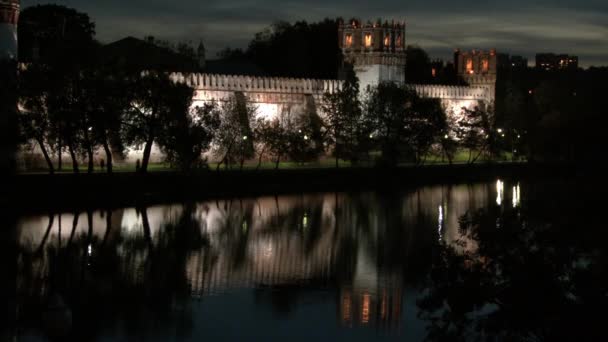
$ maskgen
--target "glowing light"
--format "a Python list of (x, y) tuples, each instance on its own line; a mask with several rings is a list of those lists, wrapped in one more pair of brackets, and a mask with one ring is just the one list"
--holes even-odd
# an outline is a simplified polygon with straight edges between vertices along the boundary
[(351, 319), (351, 297), (350, 293), (346, 292), (343, 297), (342, 304), (342, 318), (343, 322), (349, 322)]
[(87, 252), (88, 256), (91, 256), (92, 254), (92, 246), (90, 243), (87, 248)]
[(243, 136), (243, 140), (247, 140), (249, 138), (247, 136)]
[(486, 72), (489, 70), (489, 61), (486, 59), (485, 58), (482, 62), (482, 69), (485, 73)]
[(438, 208), (439, 212), (438, 219), (438, 231), (439, 241), (443, 240), (442, 239), (442, 232), (444, 221), (444, 216), (443, 207), (441, 204)]
[(308, 140), (310, 138), (306, 135), (304, 135), (304, 140)]
[(497, 196), (496, 201), (497, 205), (501, 206), (504, 198), (504, 184), (501, 180), (497, 180), (496, 184)]
[(353, 39), (352, 34), (347, 34), (345, 38), (345, 42), (347, 47), (351, 47), (353, 42)]
[(474, 73), (473, 68), (473, 60), (470, 58), (469, 57), (466, 61), (466, 69), (467, 73), (472, 74)]
[(391, 46), (390, 45), (390, 36), (388, 35), (386, 35), (384, 39), (384, 45), (387, 47)]
[(303, 217), (302, 223), (303, 227), (303, 228), (307, 228), (308, 224), (308, 220), (307, 213), (305, 213)]
[(370, 139), (373, 139), (373, 135), (371, 133), (369, 136)]
[(513, 208), (515, 208), (520, 205), (521, 201), (520, 192), (520, 186), (518, 183), (517, 185), (513, 187), (512, 192), (513, 192), (512, 199)]
[(500, 128), (497, 129), (498, 133), (502, 133), (504, 131)]
[(369, 47), (368, 48), (372, 46), (372, 37), (371, 33), (366, 33), (365, 36), (365, 47)]
[(446, 134), (444, 137), (444, 139), (448, 139), (450, 137)]
[(366, 325), (369, 321), (370, 311), (370, 306), (371, 298), (370, 294), (366, 293), (363, 296), (362, 308), (361, 313), (362, 313), (361, 318), (361, 322)]

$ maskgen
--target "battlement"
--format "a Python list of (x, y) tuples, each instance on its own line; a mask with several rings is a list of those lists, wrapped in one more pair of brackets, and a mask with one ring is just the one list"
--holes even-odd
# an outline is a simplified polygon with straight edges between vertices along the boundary
[(269, 93), (299, 94), (322, 95), (326, 93), (332, 93), (339, 90), (343, 81), (335, 80), (309, 79), (295, 78), (267, 77), (210, 74), (198, 73), (172, 73), (170, 76), (173, 81), (187, 84), (196, 90), (244, 92)]
[(478, 101), (491, 102), (493, 99), (489, 89), (483, 86), (458, 86), (436, 85), (426, 85), (408, 84), (407, 86), (414, 90), (419, 96), (423, 97), (450, 100), (473, 100)]
[(381, 21), (362, 23), (360, 19), (352, 19), (349, 23), (340, 22), (338, 31), (339, 45), (345, 55), (352, 53), (367, 53), (371, 52), (380, 53), (405, 53), (405, 22), (385, 21), (384, 23)]

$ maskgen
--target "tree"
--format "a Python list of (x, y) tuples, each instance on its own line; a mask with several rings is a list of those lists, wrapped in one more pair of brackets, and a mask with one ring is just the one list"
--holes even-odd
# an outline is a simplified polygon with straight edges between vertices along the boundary
[(472, 109), (463, 108), (463, 114), (457, 124), (457, 130), (456, 134), (461, 145), (469, 151), (468, 163), (475, 163), (482, 154), (486, 153), (492, 156), (498, 154), (497, 145), (499, 134), (496, 129), (494, 124), (492, 110), (487, 110), (476, 107)]
[(396, 166), (398, 162), (405, 159), (421, 162), (424, 155), (435, 140), (441, 133), (445, 126), (445, 117), (439, 103), (435, 100), (420, 98), (412, 88), (390, 82), (385, 82), (372, 89), (368, 92), (365, 107), (365, 119), (374, 130), (372, 134), (378, 142), (382, 155), (382, 164), (389, 166)]
[(303, 21), (292, 24), (285, 22), (278, 22), (263, 31), (256, 34), (254, 38), (249, 44), (246, 54), (249, 59), (272, 76), (335, 79), (342, 59), (337, 37), (338, 24), (337, 20), (326, 19), (317, 23), (308, 23)]
[[(166, 74), (159, 72), (150, 72), (142, 76), (136, 78), (130, 86), (133, 92), (131, 104), (127, 114), (125, 125), (126, 141), (132, 144), (144, 146), (142, 161), (140, 171), (146, 174), (149, 163), (152, 147), (155, 142), (162, 141), (167, 131), (168, 118), (176, 108), (182, 106), (187, 97), (183, 89), (183, 85), (172, 82)], [(191, 101), (192, 93), (189, 98)]]
[(413, 84), (425, 84), (432, 83), (432, 75), (431, 68), (432, 70), (430, 59), (427, 53), (421, 47), (409, 45), (406, 50), (407, 64), (405, 71), (406, 82)]
[(317, 160), (325, 150), (325, 130), (323, 121), (319, 116), (312, 96), (307, 96), (305, 108), (301, 113), (297, 114), (290, 126), (290, 128), (287, 133), (287, 138), (289, 149), (289, 155), (292, 160), (302, 163)]
[(127, 76), (119, 72), (100, 68), (93, 71), (92, 72), (89, 84), (90, 90), (87, 94), (90, 106), (88, 114), (92, 132), (92, 137), (93, 145), (98, 146), (102, 146), (105, 154), (105, 165), (108, 173), (112, 173), (114, 154), (121, 155), (124, 153), (125, 147), (121, 134), (123, 127), (122, 123), (131, 104), (131, 92), (127, 91), (129, 85), (127, 81)]
[[(281, 158), (288, 153), (289, 149), (287, 138), (288, 138), (288, 132), (284, 120), (279, 117), (271, 121), (260, 119), (256, 125), (256, 136), (259, 142), (264, 145), (261, 148), (269, 153), (274, 157), (275, 165), (275, 169), (279, 168)], [(260, 157), (258, 167), (261, 161), (262, 156), (262, 152), (258, 152)]]
[(328, 138), (334, 145), (334, 152), (336, 167), (339, 167), (339, 158), (348, 159), (353, 163), (356, 163), (362, 153), (361, 148), (363, 145), (361, 141), (369, 134), (363, 124), (361, 105), (359, 98), (359, 82), (351, 65), (347, 65), (345, 69), (345, 80), (340, 89), (332, 94), (328, 93), (324, 94), (324, 101), (323, 110), (325, 114), (328, 130)]
[(410, 124), (408, 128), (412, 135), (410, 142), (411, 147), (414, 151), (415, 160), (417, 164), (423, 164), (432, 146), (440, 139), (441, 133), (445, 131), (447, 127), (447, 118), (445, 112), (438, 99), (422, 98), (415, 96), (411, 108), (412, 118), (409, 120)]
[(20, 105), (21, 109), (19, 112), (18, 120), (21, 136), (21, 140), (26, 141), (34, 140), (37, 143), (44, 157), (50, 174), (53, 174), (55, 170), (49, 154), (49, 149), (52, 149), (51, 126), (51, 119), (47, 102), (47, 94), (43, 84), (44, 73), (41, 66), (33, 65), (20, 73), (19, 83)]
[(219, 126), (214, 143), (215, 149), (214, 154), (221, 159), (217, 167), (218, 171), (222, 163), (227, 167), (237, 161), (241, 162), (240, 163), (241, 170), (245, 160), (254, 156), (254, 143), (255, 139), (252, 128), (255, 124), (257, 108), (248, 103), (244, 93), (238, 92), (222, 105), (221, 117)]
[(97, 45), (94, 40), (95, 32), (95, 25), (86, 14), (64, 6), (48, 4), (49, 5), (39, 5), (25, 8), (20, 14), (18, 33), (20, 59), (27, 62), (38, 61), (52, 65), (57, 68), (77, 69), (85, 61), (89, 61), (94, 57)]
[(206, 165), (206, 161), (201, 158), (203, 153), (207, 151), (220, 125), (220, 110), (215, 102), (205, 104), (201, 107), (196, 107), (191, 109), (191, 105), (193, 92), (189, 87), (184, 86), (175, 89), (182, 93), (183, 102), (179, 103), (169, 112), (170, 114), (167, 133), (160, 142), (166, 155), (168, 161), (177, 166), (183, 171), (188, 171), (194, 168), (199, 168)]

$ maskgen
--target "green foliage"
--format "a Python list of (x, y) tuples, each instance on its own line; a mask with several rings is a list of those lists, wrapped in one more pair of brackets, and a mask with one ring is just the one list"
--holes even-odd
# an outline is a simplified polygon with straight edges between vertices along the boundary
[(446, 126), (445, 117), (438, 102), (439, 101), (419, 98), (415, 91), (405, 86), (401, 86), (393, 83), (380, 83), (378, 87), (369, 91), (365, 105), (365, 111), (366, 121), (371, 123), (374, 130), (372, 134), (382, 152), (381, 164), (388, 166), (395, 166), (402, 161), (413, 161), (420, 163), (424, 154)]
[[(220, 111), (218, 105), (214, 102), (190, 110), (191, 101), (185, 101), (180, 105), (176, 106), (170, 113), (167, 126), (167, 133), (163, 137), (161, 144), (166, 155), (167, 161), (176, 166), (183, 171), (188, 171), (194, 168), (199, 168), (206, 167), (206, 160), (202, 160), (203, 153), (207, 151), (220, 125)], [(185, 86), (177, 88), (177, 91), (181, 92), (184, 100), (192, 99), (192, 90)]]
[(246, 98), (243, 93), (237, 93), (226, 102), (222, 106), (220, 123), (214, 141), (214, 154), (222, 159), (216, 168), (219, 168), (222, 163), (227, 167), (238, 161), (242, 167), (245, 160), (253, 157), (255, 153), (254, 146), (255, 136), (252, 128), (256, 122), (256, 114), (257, 108), (248, 103)]
[(64, 68), (73, 69), (80, 65), (87, 64), (94, 59), (97, 45), (94, 40), (95, 32), (95, 24), (91, 22), (88, 15), (71, 8), (63, 6), (49, 4), (47, 5), (39, 5), (25, 8), (20, 14), (18, 35), (19, 43), (19, 54), (22, 61), (38, 60)]
[(338, 25), (336, 20), (326, 19), (317, 23), (308, 23), (303, 21), (292, 24), (285, 22), (278, 22), (261, 32), (257, 33), (249, 45), (246, 54), (250, 60), (270, 74), (275, 76), (290, 77), (301, 77), (331, 79), (336, 79), (338, 68), (341, 62), (341, 54), (338, 44), (338, 38), (337, 33)]
[(287, 140), (289, 148), (289, 155), (291, 159), (297, 162), (308, 162), (316, 160), (322, 155), (325, 149), (325, 130), (323, 121), (318, 114), (312, 96), (308, 96), (304, 112), (297, 115), (293, 123), (287, 133)]
[(333, 93), (328, 93), (324, 95), (324, 101), (323, 110), (325, 114), (328, 130), (328, 141), (334, 145), (334, 155), (336, 159), (337, 166), (339, 158), (347, 159), (355, 163), (361, 158), (363, 153), (367, 152), (369, 147), (369, 140), (370, 128), (365, 125), (359, 98), (359, 82), (353, 69), (352, 65), (346, 65), (345, 70), (345, 80), (340, 90)]

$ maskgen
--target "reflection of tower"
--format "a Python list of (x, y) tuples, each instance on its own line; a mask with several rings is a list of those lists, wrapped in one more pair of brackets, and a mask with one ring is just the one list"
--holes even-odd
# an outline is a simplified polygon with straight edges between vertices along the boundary
[(383, 23), (379, 21), (375, 23), (368, 22), (364, 24), (359, 20), (354, 19), (347, 23), (340, 23), (339, 30), (339, 44), (342, 50), (345, 62), (352, 64), (360, 83), (360, 89), (364, 91), (370, 86), (374, 86), (381, 82), (392, 82), (403, 83), (405, 79), (405, 66), (406, 62), (405, 47), (405, 23), (387, 22)]
[(387, 286), (371, 291), (353, 288), (341, 288), (340, 291), (338, 312), (341, 323), (347, 327), (360, 326), (372, 326), (389, 330), (398, 329), (402, 314), (402, 310), (403, 292), (401, 286)]
[(496, 50), (492, 49), (489, 51), (472, 50), (471, 52), (463, 52), (457, 49), (454, 54), (454, 61), (458, 77), (460, 77), (471, 86), (480, 86), (489, 89), (490, 97), (489, 102), (494, 102), (495, 98), (495, 88), (497, 76), (497, 57)]
[(18, 46), (17, 43), (17, 25), (19, 14), (19, 9), (20, 7), (19, 0), (0, 0), (0, 60), (5, 59), (17, 59)]

